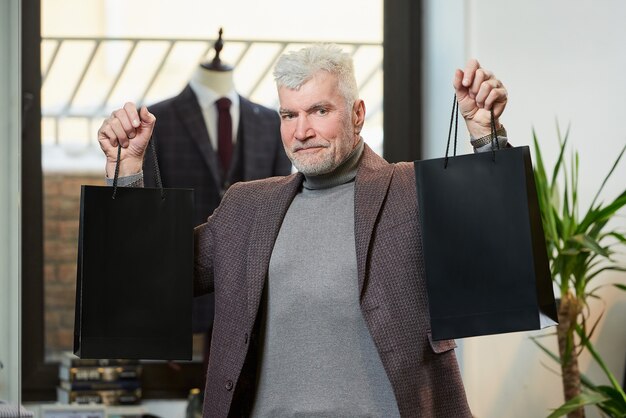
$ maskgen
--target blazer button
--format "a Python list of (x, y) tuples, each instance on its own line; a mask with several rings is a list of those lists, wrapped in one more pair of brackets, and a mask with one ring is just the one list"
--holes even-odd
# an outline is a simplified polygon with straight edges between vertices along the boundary
[(233, 386), (233, 384), (232, 380), (227, 380), (225, 384), (226, 391), (227, 390), (229, 391), (232, 390)]

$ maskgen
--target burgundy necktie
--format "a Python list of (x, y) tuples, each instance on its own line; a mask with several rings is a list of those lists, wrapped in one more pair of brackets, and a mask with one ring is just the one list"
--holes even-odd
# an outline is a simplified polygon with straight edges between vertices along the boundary
[(233, 151), (232, 132), (232, 122), (230, 112), (230, 107), (231, 103), (230, 99), (224, 97), (217, 100), (216, 103), (218, 110), (218, 154), (225, 177), (228, 174)]

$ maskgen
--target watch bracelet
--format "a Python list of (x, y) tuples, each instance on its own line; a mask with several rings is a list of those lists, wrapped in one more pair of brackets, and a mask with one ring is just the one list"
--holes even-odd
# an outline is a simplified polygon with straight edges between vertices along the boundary
[[(479, 138), (470, 140), (470, 144), (475, 148), (479, 148), (487, 144), (491, 143), (494, 139), (492, 133), (489, 133), (489, 134)], [(499, 137), (506, 137), (507, 133), (504, 127), (505, 126), (502, 126), (496, 130), (496, 136)]]

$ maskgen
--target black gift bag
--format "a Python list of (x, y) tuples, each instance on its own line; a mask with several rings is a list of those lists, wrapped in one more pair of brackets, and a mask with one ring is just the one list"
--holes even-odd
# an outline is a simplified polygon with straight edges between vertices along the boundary
[(541, 218), (534, 180), (529, 148), (525, 146), (496, 149), (498, 143), (492, 114), (492, 134), (496, 139), (490, 152), (448, 157), (450, 133), (445, 158), (414, 162), (426, 277), (433, 339), (437, 340), (538, 329), (556, 324), (557, 318)]
[(193, 223), (192, 218), (193, 198), (192, 189), (163, 189), (156, 163), (157, 188), (117, 187), (117, 168), (113, 187), (93, 186), (82, 186), (81, 195), (74, 338), (74, 353), (82, 358), (157, 359), (166, 360), (190, 360), (192, 351), (191, 315), (193, 292)]

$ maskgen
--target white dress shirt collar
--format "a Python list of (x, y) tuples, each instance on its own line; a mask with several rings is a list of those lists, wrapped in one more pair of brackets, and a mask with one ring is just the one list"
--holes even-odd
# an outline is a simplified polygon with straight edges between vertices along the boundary
[(239, 121), (240, 117), (240, 102), (238, 93), (232, 88), (225, 96), (219, 96), (215, 91), (200, 83), (196, 80), (192, 78), (188, 83), (196, 95), (201, 108), (213, 150), (217, 150), (217, 122), (218, 114), (215, 102), (222, 97), (228, 97), (231, 101), (230, 113), (232, 121), (233, 133), (233, 142), (235, 143), (237, 139)]

